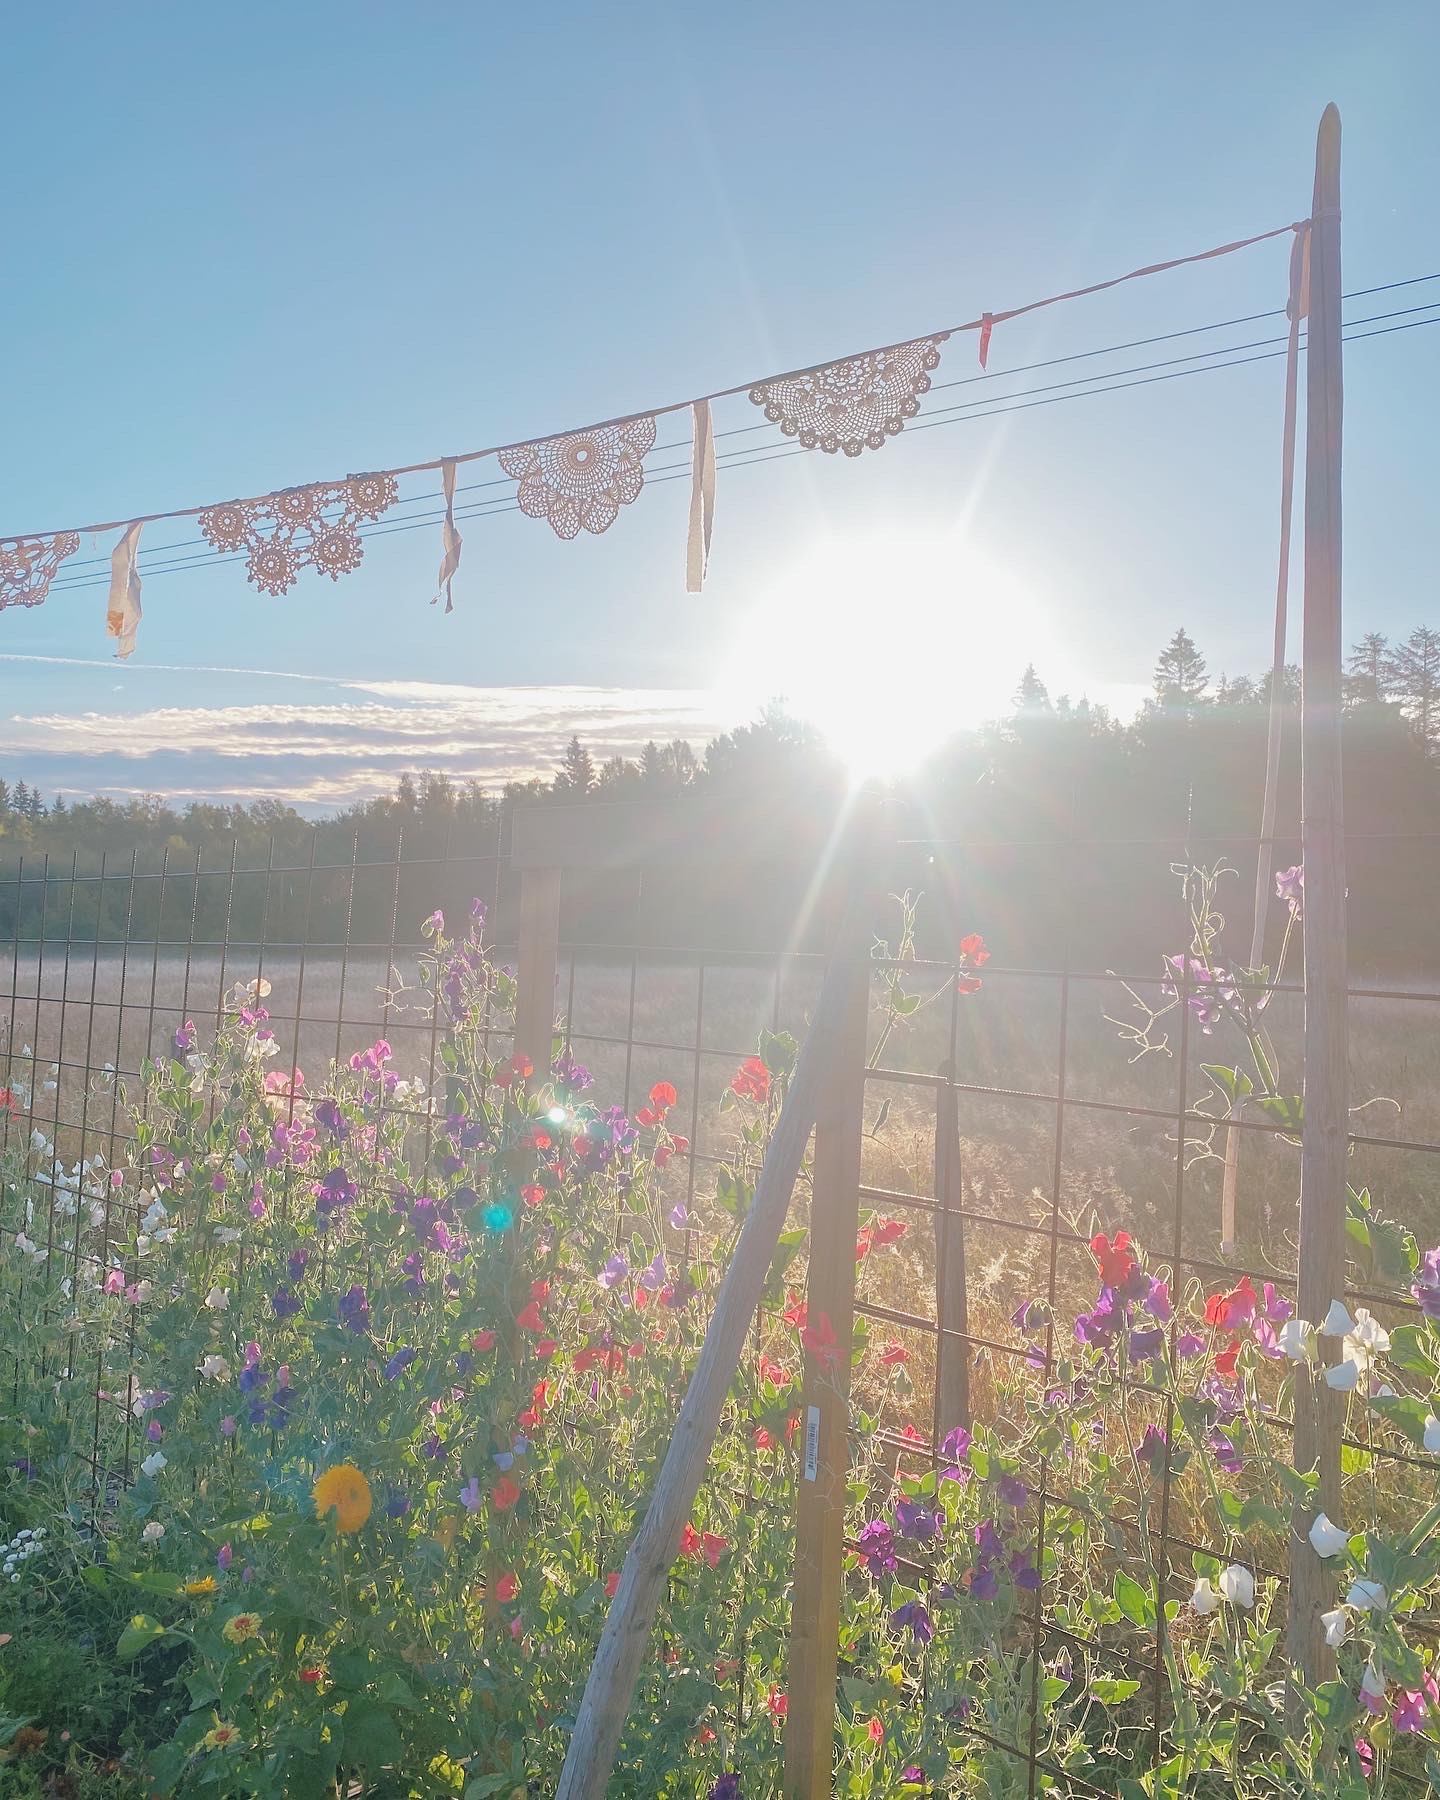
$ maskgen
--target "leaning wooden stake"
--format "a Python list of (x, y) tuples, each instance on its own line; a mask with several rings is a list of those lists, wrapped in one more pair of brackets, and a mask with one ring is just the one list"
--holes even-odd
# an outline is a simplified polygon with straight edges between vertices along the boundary
[(708, 1461), (724, 1400), (735, 1374), (754, 1312), (759, 1302), (809, 1138), (833, 1071), (840, 1029), (851, 999), (855, 961), (868, 953), (872, 906), (863, 850), (858, 850), (851, 895), (831, 951), (822, 986), (717, 1304), (644, 1519), (630, 1547), (588, 1679), (556, 1793), (556, 1800), (602, 1800), (611, 1772), (638, 1671), (648, 1647), (658, 1602)]
[[(1298, 1298), (1300, 1315), (1316, 1323), (1344, 1289), (1348, 1133), (1346, 880), (1341, 777), (1341, 477), (1342, 401), (1340, 207), (1340, 117), (1332, 103), (1320, 122), (1312, 212), (1304, 540), (1303, 686), (1301, 719), (1305, 1082), (1301, 1170)], [(1290, 1548), (1289, 1656), (1309, 1686), (1335, 1672), (1319, 1618), (1331, 1597), (1326, 1568), (1305, 1537), (1315, 1509), (1298, 1508)], [(1341, 1414), (1338, 1396), (1322, 1382), (1296, 1381), (1294, 1466), (1320, 1472), (1318, 1507), (1339, 1518)]]

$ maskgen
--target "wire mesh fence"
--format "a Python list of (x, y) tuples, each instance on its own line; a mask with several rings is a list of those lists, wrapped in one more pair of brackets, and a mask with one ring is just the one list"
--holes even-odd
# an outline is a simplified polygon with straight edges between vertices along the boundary
[[(851, 1394), (854, 1451), (843, 1582), (864, 1583), (862, 1526), (904, 1472), (942, 1476), (956, 1428), (1004, 1441), (1025, 1426), (1020, 1377), (1050, 1394), (1067, 1387), (1075, 1320), (1096, 1303), (1095, 1233), (1127, 1233), (1169, 1272), (1176, 1299), (1240, 1283), (1294, 1306), (1298, 1114), (1285, 1110), (1302, 1091), (1302, 983), (1283, 970), (1234, 1000), (1196, 967), (1096, 969), (1064, 938), (1050, 968), (921, 956), (895, 916), (877, 921), (863, 1107), (854, 1313), (861, 1340)], [(405, 1105), (425, 1127), (447, 1079), (440, 1022), (413, 984), (431, 912), (485, 902), (504, 958), (521, 932), (521, 882), (505, 855), (361, 856), (358, 844), (347, 863), (209, 867), (168, 853), (157, 868), (110, 856), (95, 870), (29, 858), (0, 873), (11, 930), (0, 1010), (0, 1150), (43, 1200), (10, 1221), (0, 1260), (0, 1303), (23, 1315), (26, 1285), (42, 1264), (67, 1266), (64, 1300), (113, 1275), (111, 1251), (141, 1219), (133, 1191), (110, 1185), (143, 1123), (133, 1110), (147, 1060), (173, 1055), (195, 1022), (221, 1024), (227, 994), (268, 983), (275, 1117), (293, 1122), (302, 1080), (387, 1039)], [(1171, 1654), (1183, 1645), (1196, 1556), (1231, 1560), (1200, 1466), (1177, 1457), (1176, 1400), (1135, 1366), (1121, 1409), (1131, 1439), (1162, 1445), (1134, 1508), (1097, 1519), (1068, 1451), (1048, 1450), (1027, 1501), (1028, 1576), (1010, 1638), (1029, 1698), (1006, 1720), (952, 1701), (950, 1724), (1022, 1771), (1025, 1791), (1115, 1792), (1086, 1778), (1051, 1731), (1049, 1697), (1077, 1658), (1125, 1699), (1126, 1730), (1154, 1767), (1171, 1755)], [(681, 1087), (689, 1153), (672, 1172), (684, 1263), (699, 1254), (693, 1222), (712, 1206), (735, 1142), (722, 1097), (764, 1034), (802, 1036), (825, 959), (818, 952), (597, 943), (564, 932), (555, 946), (556, 1054), (586, 1061), (601, 1095), (632, 1114), (657, 1081)], [(1350, 993), (1356, 1107), (1348, 1124), (1355, 1188), (1385, 1196), (1385, 1215), (1434, 1232), (1433, 1160), (1440, 1148), (1434, 982), (1357, 985)], [(26, 1381), (56, 1381), (88, 1427), (91, 1518), (144, 1454), (132, 1386), (116, 1382), (125, 1347), (90, 1356), (83, 1331), (46, 1317), (38, 1346), (12, 1345), (11, 1406), (23, 1415)], [(1215, 1071), (1240, 1062), (1223, 1045), (1227, 1021), (1260, 1006), (1274, 1106), (1237, 1110)], [(1347, 1299), (1396, 1327), (1416, 1308), (1375, 1245), (1357, 1241)], [(1433, 1482), (1433, 1462), (1397, 1442), (1348, 1431), (1346, 1457), (1404, 1505), (1392, 1466)], [(1157, 1570), (1162, 1605), (1135, 1618), (1084, 1602), (1143, 1560)], [(1255, 1573), (1285, 1580), (1288, 1521), (1279, 1521), (1248, 1550)], [(1221, 1191), (1228, 1134), (1238, 1141), (1239, 1201), (1233, 1241), (1221, 1243)], [(977, 849), (929, 842), (898, 845), (895, 870), (913, 869), (916, 851), (960, 869)], [(1262, 1429), (1282, 1441), (1292, 1422), (1263, 1369)], [(932, 1559), (912, 1543), (899, 1567), (928, 1594)], [(808, 1186), (796, 1214), (813, 1233), (829, 1227)], [(841, 1678), (863, 1673), (857, 1641), (840, 1646)], [(735, 1702), (737, 1739), (760, 1697), (741, 1688)], [(1211, 1696), (1243, 1718), (1254, 1696)], [(499, 1015), (485, 1028), (504, 1046), (514, 1024)], [(1003, 947), (1003, 921), (972, 921)], [(757, 1356), (777, 1321), (756, 1319)], [(1181, 1323), (1162, 1321), (1172, 1356)], [(789, 1304), (804, 1292), (801, 1256)]]

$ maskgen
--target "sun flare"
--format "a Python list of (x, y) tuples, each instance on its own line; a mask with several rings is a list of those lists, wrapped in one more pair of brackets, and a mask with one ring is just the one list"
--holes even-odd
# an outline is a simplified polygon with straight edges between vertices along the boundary
[(892, 533), (858, 537), (831, 536), (781, 572), (740, 627), (727, 682), (731, 692), (754, 706), (779, 697), (791, 713), (813, 724), (858, 779), (896, 775), (915, 766), (954, 732), (1001, 714), (1035, 648), (1038, 609), (1032, 596), (967, 542), (963, 534)]

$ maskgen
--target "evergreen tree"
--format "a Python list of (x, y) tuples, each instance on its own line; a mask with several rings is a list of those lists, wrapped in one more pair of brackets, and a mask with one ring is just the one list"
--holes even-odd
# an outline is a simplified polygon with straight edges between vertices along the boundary
[(596, 786), (596, 775), (590, 754), (577, 737), (573, 735), (566, 747), (562, 764), (552, 783), (552, 792), (557, 796), (569, 799), (582, 799), (588, 796)]
[(1045, 683), (1039, 677), (1033, 664), (1028, 662), (1012, 699), (1017, 712), (1031, 714), (1051, 711), (1050, 697)]
[(1181, 626), (1158, 656), (1153, 676), (1156, 699), (1161, 706), (1189, 709), (1204, 702), (1209, 679), (1203, 657), (1185, 629)]
[(1394, 694), (1396, 679), (1395, 659), (1386, 637), (1382, 633), (1372, 632), (1366, 634), (1352, 646), (1348, 659), (1344, 684), (1346, 701), (1355, 705), (1387, 700)]
[(1421, 744), (1429, 755), (1440, 755), (1440, 632), (1420, 625), (1395, 647), (1393, 655), (1393, 689)]

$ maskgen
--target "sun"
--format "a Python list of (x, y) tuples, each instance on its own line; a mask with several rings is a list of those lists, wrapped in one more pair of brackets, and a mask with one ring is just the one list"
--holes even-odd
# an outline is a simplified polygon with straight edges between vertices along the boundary
[(739, 703), (755, 706), (778, 697), (790, 713), (813, 724), (857, 779), (894, 776), (914, 767), (955, 732), (1004, 713), (1025, 664), (1034, 659), (1039, 610), (1032, 595), (971, 545), (963, 533), (889, 532), (857, 536), (834, 535), (814, 545), (771, 583), (737, 631), (726, 686)]

